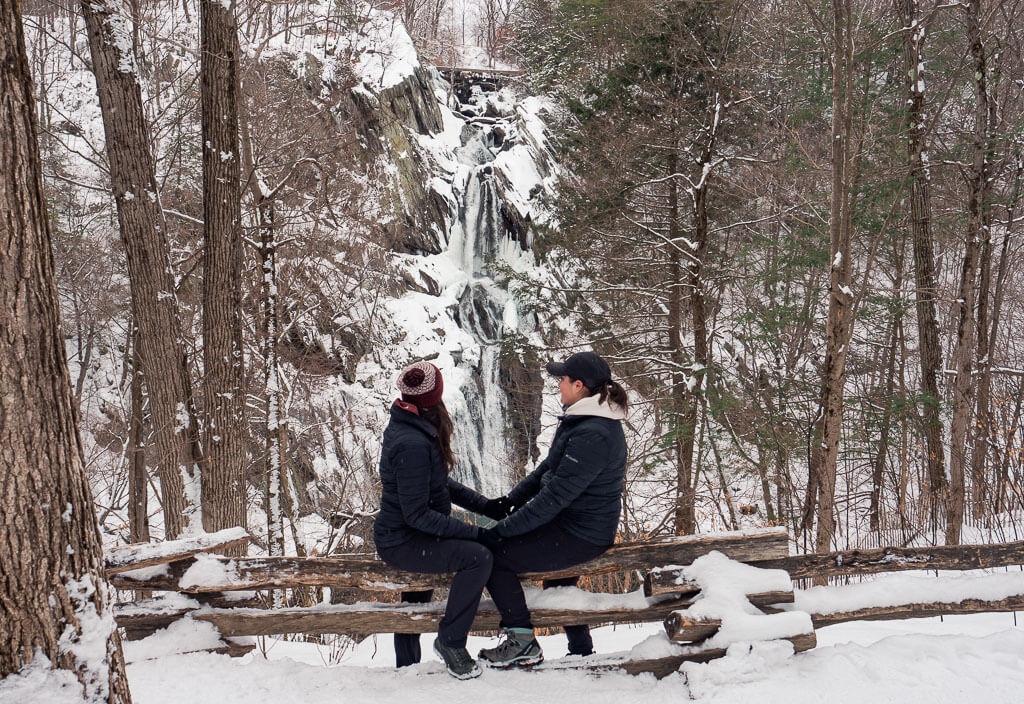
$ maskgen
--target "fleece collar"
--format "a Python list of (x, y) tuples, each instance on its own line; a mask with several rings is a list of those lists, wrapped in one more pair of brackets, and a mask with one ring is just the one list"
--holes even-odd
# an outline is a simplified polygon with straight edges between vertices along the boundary
[(564, 417), (583, 416), (593, 416), (617, 420), (625, 420), (626, 414), (619, 404), (612, 404), (608, 398), (603, 404), (599, 402), (600, 395), (587, 396), (564, 409)]

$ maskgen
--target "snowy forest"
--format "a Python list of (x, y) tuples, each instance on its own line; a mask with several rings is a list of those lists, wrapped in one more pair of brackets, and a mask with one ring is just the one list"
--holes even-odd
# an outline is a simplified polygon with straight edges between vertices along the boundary
[[(506, 694), (546, 701), (822, 701), (1017, 701), (1024, 690), (1024, 571), (1024, 288), (1024, 2), (1003, 0), (0, 0), (0, 291), (0, 704), (408, 700), (412, 696), (468, 702)], [(454, 478), (488, 498), (506, 494), (545, 460), (564, 410), (545, 363), (593, 349), (628, 393), (627, 456), (616, 544), (690, 545), (687, 540), (781, 541), (778, 554), (711, 553), (686, 563), (651, 557), (583, 577), (578, 588), (527, 591), (532, 610), (656, 609), (657, 618), (593, 618), (596, 659), (565, 658), (564, 620), (537, 628), (550, 662), (536, 670), (490, 671), (474, 682), (452, 681), (426, 646), (422, 664), (396, 669), (388, 626), (228, 632), (203, 612), (372, 613), (402, 601), (393, 577), (268, 582), (244, 591), (243, 559), (314, 560), (356, 554), (373, 559), (383, 435), (405, 365), (426, 359), (444, 373), (444, 400), (453, 422)], [(724, 656), (651, 676), (598, 667), (692, 655), (709, 632)], [(843, 557), (888, 551), (863, 573), (842, 570)], [(694, 587), (687, 612), (663, 606), (683, 583)], [(784, 560), (828, 555), (833, 567), (795, 570)], [(196, 611), (146, 630), (128, 619)], [(456, 508), (452, 515), (485, 528), (490, 519)], [(714, 621), (713, 629), (687, 640), (680, 631)], [(473, 629), (472, 652), (493, 635)], [(873, 576), (895, 561), (906, 574)], [(679, 569), (658, 588), (658, 569)]]

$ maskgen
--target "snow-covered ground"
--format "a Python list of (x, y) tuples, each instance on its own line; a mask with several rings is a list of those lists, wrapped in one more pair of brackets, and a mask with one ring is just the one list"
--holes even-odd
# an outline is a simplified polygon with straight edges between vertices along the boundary
[[(712, 663), (685, 666), (683, 672), (658, 681), (648, 674), (637, 677), (616, 673), (587, 674), (581, 671), (487, 671), (477, 680), (461, 682), (448, 676), (431, 649), (433, 635), (422, 636), (424, 662), (412, 668), (394, 670), (390, 635), (371, 637), (332, 664), (328, 647), (266, 639), (266, 657), (258, 651), (241, 659), (205, 654), (169, 655), (128, 665), (135, 704), (243, 704), (307, 702), (437, 702), (476, 704), (511, 694), (517, 701), (615, 703), (643, 700), (647, 704), (691, 699), (716, 703), (817, 702), (841, 703), (902, 702), (912, 703), (1019, 702), (1024, 696), (1024, 620), (1018, 625), (1012, 613), (894, 621), (847, 623), (819, 630), (817, 649), (792, 656), (789, 646), (762, 646), (751, 653), (737, 652)], [(595, 647), (602, 653), (628, 650), (646, 639), (664, 633), (660, 623), (639, 626), (595, 629)], [(567, 664), (564, 635), (540, 638), (549, 660)], [(128, 658), (155, 654), (147, 641), (125, 644)], [(489, 643), (489, 639), (472, 637), (468, 646), (472, 652)], [(173, 652), (177, 641), (165, 638), (165, 652)], [(0, 697), (3, 704), (15, 704), (15, 700)]]
[[(479, 704), (514, 697), (516, 701), (603, 704), (680, 702), (692, 700), (717, 704), (821, 704), (873, 704), (877, 702), (916, 704), (983, 704), (1020, 702), (1024, 694), (1024, 622), (1011, 614), (984, 614), (900, 621), (847, 623), (818, 630), (818, 648), (792, 656), (789, 646), (761, 646), (750, 652), (739, 646), (725, 658), (706, 664), (685, 665), (683, 671), (659, 681), (650, 675), (633, 676), (611, 672), (592, 674), (573, 670), (487, 671), (478, 679), (460, 682), (448, 676), (431, 649), (433, 635), (422, 636), (424, 661), (416, 666), (396, 671), (390, 635), (373, 636), (340, 657), (325, 646), (265, 639), (265, 655), (259, 649), (242, 658), (200, 653), (174, 654), (202, 641), (195, 628), (158, 633), (145, 640), (124, 644), (134, 704), (297, 704), (342, 702)], [(0, 682), (0, 704), (61, 704), (74, 701), (70, 689), (61, 692), (38, 671)], [(594, 629), (595, 646), (600, 653), (623, 651), (664, 632), (660, 623)], [(550, 663), (570, 664), (575, 659), (559, 658), (566, 650), (564, 635), (540, 637)], [(470, 651), (492, 644), (490, 639), (470, 637)]]

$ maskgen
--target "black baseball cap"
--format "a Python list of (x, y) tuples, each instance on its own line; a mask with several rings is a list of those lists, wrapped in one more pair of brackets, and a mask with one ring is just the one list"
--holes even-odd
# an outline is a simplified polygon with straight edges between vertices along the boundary
[(611, 373), (608, 364), (596, 353), (587, 351), (573, 354), (563, 362), (550, 361), (545, 368), (549, 374), (560, 377), (565, 376), (581, 381), (587, 388), (592, 390), (598, 388), (604, 383), (611, 380)]

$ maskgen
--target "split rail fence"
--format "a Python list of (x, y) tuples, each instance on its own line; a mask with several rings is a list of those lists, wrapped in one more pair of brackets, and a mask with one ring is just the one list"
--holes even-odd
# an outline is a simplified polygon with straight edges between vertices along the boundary
[[(241, 528), (188, 540), (116, 548), (105, 555), (108, 578), (117, 589), (164, 594), (115, 606), (115, 618), (129, 638), (140, 638), (185, 617), (215, 625), (225, 642), (220, 651), (238, 655), (254, 647), (236, 643), (232, 638), (292, 633), (315, 634), (335, 633), (355, 636), (386, 632), (422, 633), (436, 631), (444, 603), (418, 604), (373, 602), (374, 594), (444, 588), (452, 577), (399, 571), (368, 554), (337, 555), (329, 557), (226, 557), (210, 554), (248, 541)], [(700, 598), (700, 586), (687, 578), (685, 566), (714, 550), (751, 567), (788, 572), (790, 588), (747, 593), (751, 611), (772, 615), (793, 606), (792, 580), (915, 570), (969, 570), (1024, 565), (1024, 541), (1004, 544), (914, 548), (891, 547), (820, 554), (789, 555), (789, 539), (784, 527), (755, 531), (679, 537), (615, 545), (599, 558), (567, 570), (521, 575), (524, 582), (576, 575), (592, 577), (627, 571), (644, 575), (643, 606), (599, 608), (531, 608), (535, 627), (663, 622), (669, 639), (685, 647), (673, 656), (647, 660), (604, 658), (575, 659), (568, 667), (588, 669), (619, 669), (634, 674), (651, 672), (660, 677), (675, 671), (686, 661), (703, 662), (725, 655), (725, 647), (705, 645), (722, 628), (721, 620), (690, 617), (686, 612)], [(812, 627), (785, 637), (797, 653), (816, 646), (815, 628), (853, 620), (900, 619), (940, 615), (1024, 610), (1024, 574), (1016, 591), (996, 600), (968, 594), (963, 600), (879, 605), (841, 612), (809, 614)], [(252, 591), (330, 587), (367, 600), (349, 604), (325, 604), (308, 607), (265, 608)], [(485, 601), (474, 622), (474, 631), (497, 631), (500, 614)], [(177, 593), (189, 598), (170, 598), (167, 593)]]

